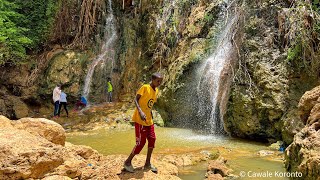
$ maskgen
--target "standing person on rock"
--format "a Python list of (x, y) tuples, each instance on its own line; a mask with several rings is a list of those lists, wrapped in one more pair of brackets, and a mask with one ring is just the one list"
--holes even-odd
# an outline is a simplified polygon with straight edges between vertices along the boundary
[(111, 78), (108, 78), (107, 85), (107, 102), (110, 103), (112, 102), (112, 97), (113, 87), (111, 82)]
[(54, 108), (54, 112), (53, 116), (54, 114), (53, 118), (58, 118), (58, 113), (60, 98), (61, 92), (61, 88), (60, 90), (61, 85), (59, 84), (57, 84), (53, 91), (53, 96)]
[(67, 102), (67, 94), (66, 96), (65, 92), (61, 91), (60, 98), (59, 102), (60, 101), (58, 112), (58, 117), (60, 117), (61, 108), (63, 105), (66, 112), (68, 118)]
[(152, 76), (152, 80), (150, 84), (144, 84), (138, 91), (134, 100), (136, 107), (132, 120), (135, 122), (135, 128), (136, 144), (133, 149), (131, 153), (127, 159), (124, 164), (124, 169), (129, 172), (134, 172), (134, 169), (132, 165), (132, 160), (134, 156), (140, 153), (146, 142), (148, 139), (148, 148), (147, 155), (144, 167), (144, 169), (150, 169), (152, 172), (157, 173), (157, 168), (151, 164), (150, 160), (154, 148), (156, 137), (154, 129), (154, 126), (152, 118), (152, 110), (153, 104), (157, 101), (158, 89), (163, 79), (162, 75), (159, 73), (153, 73)]

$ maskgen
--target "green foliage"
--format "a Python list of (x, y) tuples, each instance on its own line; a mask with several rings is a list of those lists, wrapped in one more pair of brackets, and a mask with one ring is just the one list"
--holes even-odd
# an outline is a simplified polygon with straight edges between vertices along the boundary
[(206, 13), (204, 17), (204, 20), (205, 22), (209, 22), (213, 20), (214, 19), (214, 15), (209, 13)]
[(0, 0), (0, 66), (6, 63), (13, 64), (19, 64), (23, 60), (27, 58), (26, 49), (36, 49), (44, 42), (46, 38), (49, 34), (52, 23), (53, 24), (57, 7), (57, 2), (53, 0)]
[(85, 69), (87, 66), (88, 60), (90, 57), (91, 56), (87, 53), (83, 53), (85, 54), (81, 54), (79, 58), (82, 69)]
[(312, 5), (313, 10), (317, 11), (318, 13), (320, 10), (320, 0), (313, 0)]
[(57, 10), (59, 1), (51, 0), (11, 0), (13, 2), (18, 6), (18, 12), (23, 15), (24, 15), (25, 18), (21, 21), (20, 22), (21, 26), (30, 29), (26, 34), (33, 42), (31, 45), (31, 48), (35, 48), (45, 41), (48, 36), (50, 32), (50, 30), (55, 19), (55, 14)]
[(25, 47), (31, 44), (32, 40), (28, 38), (25, 34), (28, 29), (22, 27), (17, 23), (25, 17), (15, 11), (17, 7), (16, 5), (5, 0), (0, 0), (0, 65), (7, 63), (15, 64), (26, 57), (26, 52)]
[(301, 56), (301, 50), (302, 52), (301, 44), (296, 44), (294, 48), (288, 48), (287, 56), (287, 60), (290, 61), (292, 61), (296, 59)]

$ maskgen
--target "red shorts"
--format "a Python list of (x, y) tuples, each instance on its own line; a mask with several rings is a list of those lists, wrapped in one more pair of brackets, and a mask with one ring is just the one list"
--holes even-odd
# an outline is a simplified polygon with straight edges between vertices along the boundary
[(144, 146), (146, 142), (147, 139), (148, 141), (148, 148), (153, 148), (155, 147), (155, 143), (156, 137), (154, 129), (154, 125), (148, 126), (144, 126), (137, 123), (135, 123), (135, 128), (136, 144), (132, 151), (135, 154), (139, 154), (142, 149)]

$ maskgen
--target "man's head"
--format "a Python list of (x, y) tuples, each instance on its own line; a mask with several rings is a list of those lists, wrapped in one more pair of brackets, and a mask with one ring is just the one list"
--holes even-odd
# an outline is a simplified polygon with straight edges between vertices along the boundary
[(152, 85), (155, 87), (161, 86), (160, 85), (163, 79), (163, 76), (158, 72), (154, 73), (152, 75)]

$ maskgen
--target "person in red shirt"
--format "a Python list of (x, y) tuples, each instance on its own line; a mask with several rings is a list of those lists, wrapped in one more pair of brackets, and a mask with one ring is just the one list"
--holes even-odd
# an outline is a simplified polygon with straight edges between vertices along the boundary
[(151, 164), (150, 160), (154, 148), (156, 137), (154, 129), (154, 126), (152, 118), (152, 110), (153, 104), (157, 101), (158, 89), (163, 79), (162, 75), (159, 73), (153, 73), (152, 76), (152, 80), (150, 84), (144, 84), (138, 91), (134, 100), (136, 107), (132, 120), (135, 122), (135, 128), (136, 144), (133, 149), (131, 153), (127, 159), (124, 164), (124, 169), (129, 172), (135, 172), (131, 162), (134, 156), (140, 153), (140, 152), (148, 139), (148, 148), (146, 160), (144, 167), (144, 169), (150, 169), (152, 172), (157, 173), (157, 168)]

